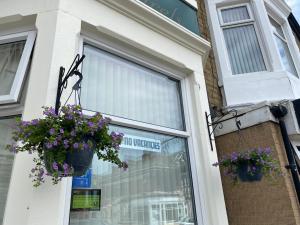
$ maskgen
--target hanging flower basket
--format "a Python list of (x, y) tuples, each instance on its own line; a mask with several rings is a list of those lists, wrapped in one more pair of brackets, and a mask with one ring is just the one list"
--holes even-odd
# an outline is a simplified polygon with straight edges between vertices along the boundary
[[(83, 116), (81, 107), (77, 105), (63, 106), (58, 116), (52, 107), (44, 107), (44, 118), (40, 119), (35, 119), (31, 121), (18, 121), (17, 129), (13, 133), (14, 144), (6, 146), (10, 151), (17, 152), (28, 152), (29, 154), (36, 153), (34, 160), (35, 166), (31, 171), (30, 177), (33, 177), (34, 186), (38, 186), (45, 182), (45, 176), (51, 176), (54, 184), (58, 183), (62, 177), (75, 176), (79, 176), (84, 175), (91, 165), (94, 154), (98, 155), (98, 159), (110, 162), (121, 168), (128, 168), (127, 164), (120, 160), (118, 150), (122, 140), (123, 134), (114, 132), (109, 133), (108, 126), (110, 119), (104, 117), (98, 113), (91, 117), (87, 117)], [(18, 146), (16, 143), (20, 143)]]
[(256, 148), (243, 152), (234, 152), (221, 158), (219, 162), (214, 163), (213, 166), (218, 166), (222, 167), (225, 175), (231, 177), (235, 181), (239, 180), (243, 182), (251, 182), (260, 181), (264, 175), (268, 176), (277, 175), (280, 173), (280, 168), (279, 170), (278, 162), (272, 158), (271, 153), (271, 148)]
[(241, 181), (246, 182), (250, 182), (259, 181), (263, 178), (262, 167), (259, 165), (252, 164), (248, 161), (244, 161), (246, 162), (241, 162), (238, 168), (237, 169), (238, 176)]

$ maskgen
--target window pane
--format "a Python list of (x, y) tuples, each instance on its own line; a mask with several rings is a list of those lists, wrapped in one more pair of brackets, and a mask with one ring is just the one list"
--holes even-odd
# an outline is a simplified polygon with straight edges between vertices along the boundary
[(140, 150), (133, 147), (123, 146), (120, 150), (121, 159), (128, 161), (129, 167), (127, 171), (123, 171), (107, 162), (100, 161), (94, 158), (92, 166), (92, 183), (90, 188), (95, 189), (101, 189), (101, 206), (100, 211), (79, 212), (71, 211), (70, 218), (70, 225), (143, 225), (182, 224), (195, 225), (192, 190), (187, 147), (185, 138), (181, 138), (114, 126), (110, 129), (120, 132), (123, 132), (126, 136), (130, 135), (140, 139), (153, 140), (160, 143), (160, 147), (159, 151), (145, 150)]
[(5, 44), (0, 45), (0, 95), (6, 95), (10, 94), (10, 92), (16, 73), (22, 54), (24, 48), (25, 42), (26, 41), (20, 41), (22, 42), (17, 42)]
[(289, 72), (296, 76), (297, 76), (297, 74), (295, 66), (291, 55), (288, 47), (287, 43), (280, 38), (278, 36), (274, 34), (276, 42), (278, 48), (282, 63), (283, 63), (285, 69)]
[(279, 35), (284, 39), (285, 39), (285, 36), (283, 31), (281, 25), (274, 20), (274, 19), (269, 16), (269, 19), (272, 26), (273, 31), (277, 33)]
[(14, 157), (13, 153), (11, 153), (6, 150), (5, 151), (5, 146), (11, 142), (11, 135), (12, 129), (15, 124), (15, 119), (0, 119), (0, 224), (2, 224), (5, 207), (6, 201), (9, 185), (11, 174)]
[(250, 19), (250, 14), (249, 16), (248, 10), (246, 6), (240, 6), (242, 7), (238, 7), (226, 9), (221, 10), (221, 14), (223, 19), (223, 23), (229, 23), (241, 21)]
[(265, 63), (263, 57), (255, 30), (254, 25), (247, 25), (243, 26), (228, 28), (224, 28), (224, 35), (228, 52), (232, 70), (233, 74), (239, 74), (255, 72), (261, 71), (265, 71), (266, 69)]
[(83, 64), (83, 77), (81, 97), (81, 101), (83, 108), (94, 111), (98, 111), (107, 114), (167, 127), (182, 130), (184, 129), (183, 117), (181, 107), (181, 103), (179, 82), (169, 78), (166, 76), (109, 53), (85, 44), (84, 51), (86, 58)]

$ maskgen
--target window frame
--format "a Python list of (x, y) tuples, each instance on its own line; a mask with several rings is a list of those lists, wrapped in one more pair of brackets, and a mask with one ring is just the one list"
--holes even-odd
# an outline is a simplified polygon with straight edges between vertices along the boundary
[[(269, 22), (269, 26), (271, 27), (272, 35), (273, 40), (276, 46), (277, 53), (279, 57), (282, 68), (284, 70), (290, 75), (299, 79), (299, 72), (291, 46), (291, 42), (290, 44), (288, 40), (288, 35), (284, 25), (285, 22), (280, 22), (280, 21), (274, 12), (266, 10), (268, 14), (267, 14)], [(290, 54), (292, 59), (292, 62), (296, 71), (296, 74), (294, 74), (286, 70), (281, 58), (280, 54), (274, 35), (285, 43), (286, 43)], [(281, 36), (277, 31), (278, 30), (274, 30), (270, 20), (269, 17), (275, 21), (280, 27), (283, 33), (284, 37)]]
[(19, 99), (22, 87), (24, 83), (26, 75), (26, 72), (29, 65), (30, 59), (34, 44), (36, 35), (36, 31), (27, 31), (29, 32), (25, 32), (12, 34), (0, 36), (0, 44), (5, 44), (20, 41), (26, 41), (24, 47), (17, 70), (15, 76), (12, 86), (8, 95), (0, 95), (0, 106), (6, 104), (17, 103)]
[[(188, 150), (189, 171), (191, 179), (191, 189), (193, 198), (192, 201), (193, 203), (194, 219), (197, 225), (204, 225), (205, 216), (202, 199), (203, 199), (202, 193), (203, 191), (199, 189), (198, 171), (195, 160), (195, 138), (192, 134), (192, 124), (189, 115), (192, 110), (190, 100), (190, 93), (188, 75), (187, 73), (165, 65), (163, 62), (158, 65), (146, 56), (136, 56), (135, 50), (129, 49), (124, 49), (116, 43), (105, 43), (105, 41), (97, 38), (81, 34), (78, 53), (83, 55), (84, 44), (88, 44), (97, 48), (104, 50), (145, 67), (163, 74), (179, 81), (180, 90), (181, 90), (182, 113), (185, 126), (185, 130), (178, 130), (161, 126), (115, 116), (108, 115), (101, 113), (104, 116), (111, 118), (111, 124), (127, 128), (131, 128), (160, 134), (164, 135), (168, 135), (180, 138), (185, 138)], [(83, 110), (83, 114), (87, 116), (91, 116), (95, 114), (95, 111)], [(82, 63), (80, 66), (80, 70), (82, 70)]]
[[(248, 3), (232, 4), (227, 6), (223, 6), (217, 7), (217, 12), (219, 24), (220, 29), (222, 33), (222, 39), (224, 47), (226, 51), (226, 59), (229, 71), (232, 76), (237, 76), (251, 74), (264, 73), (269, 72), (271, 71), (271, 67), (269, 62), (268, 59), (264, 43), (259, 28), (255, 19), (254, 12), (254, 11), (251, 6), (251, 4), (247, 2)], [(262, 71), (252, 72), (241, 73), (233, 74), (229, 54), (226, 43), (224, 35), (224, 29), (239, 27), (243, 26), (247, 26), (248, 25), (253, 25), (254, 29), (258, 42), (262, 56), (266, 69)], [(224, 23), (222, 15), (222, 10), (237, 8), (242, 6), (246, 6), (249, 15), (249, 19), (245, 20), (236, 21), (228, 23)]]

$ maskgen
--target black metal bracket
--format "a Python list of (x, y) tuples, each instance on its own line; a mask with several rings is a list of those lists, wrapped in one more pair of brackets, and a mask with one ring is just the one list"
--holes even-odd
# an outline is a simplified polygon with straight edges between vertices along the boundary
[(83, 78), (82, 74), (78, 69), (79, 66), (83, 61), (85, 57), (85, 55), (79, 56), (81, 55), (77, 54), (70, 67), (67, 73), (65, 75), (65, 69), (64, 67), (60, 67), (57, 92), (56, 98), (55, 109), (55, 113), (58, 114), (59, 109), (61, 105), (61, 97), (64, 89), (66, 89), (68, 84), (68, 79), (74, 75), (78, 76), (79, 78), (79, 80), (74, 84), (72, 89), (76, 91), (78, 91), (79, 90), (81, 86), (81, 82)]
[[(223, 128), (223, 122), (227, 121), (233, 118), (235, 118), (235, 123), (239, 131), (241, 128), (241, 121), (237, 119), (244, 114), (240, 114), (239, 116), (237, 110), (233, 109), (231, 110), (229, 110), (226, 114), (222, 114), (221, 116), (214, 117), (217, 118), (215, 121), (211, 122), (209, 122), (213, 120), (212, 115), (213, 114), (207, 114), (209, 113), (205, 112), (206, 119), (208, 132), (209, 133), (209, 137), (211, 149), (212, 152), (213, 150), (213, 143), (214, 137), (213, 139), (213, 134), (216, 129), (216, 128), (221, 129)], [(227, 115), (231, 114), (231, 117), (224, 119), (224, 117), (229, 116)]]

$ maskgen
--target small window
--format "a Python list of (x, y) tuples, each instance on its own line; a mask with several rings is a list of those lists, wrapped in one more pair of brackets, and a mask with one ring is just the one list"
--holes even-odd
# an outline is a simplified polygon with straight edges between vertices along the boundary
[(223, 8), (219, 10), (220, 23), (223, 30), (224, 37), (232, 72), (233, 75), (240, 74), (258, 72), (267, 70), (262, 51), (260, 45), (259, 39), (257, 35), (256, 29), (255, 22), (251, 13), (250, 6), (247, 4), (243, 5), (229, 8)]
[(241, 6), (239, 7), (232, 8), (226, 9), (222, 9), (221, 12), (222, 17), (223, 21), (224, 24), (236, 22), (239, 22), (251, 19), (248, 11), (247, 6)]
[(29, 32), (25, 33), (4, 36), (0, 37), (0, 104), (17, 103), (23, 83), (34, 43), (35, 37), (35, 32)]
[(298, 76), (297, 73), (293, 59), (289, 49), (287, 41), (283, 30), (281, 25), (271, 17), (269, 16), (270, 23), (272, 27), (274, 37), (279, 53), (281, 60), (282, 63), (286, 71), (287, 71), (296, 76)]

